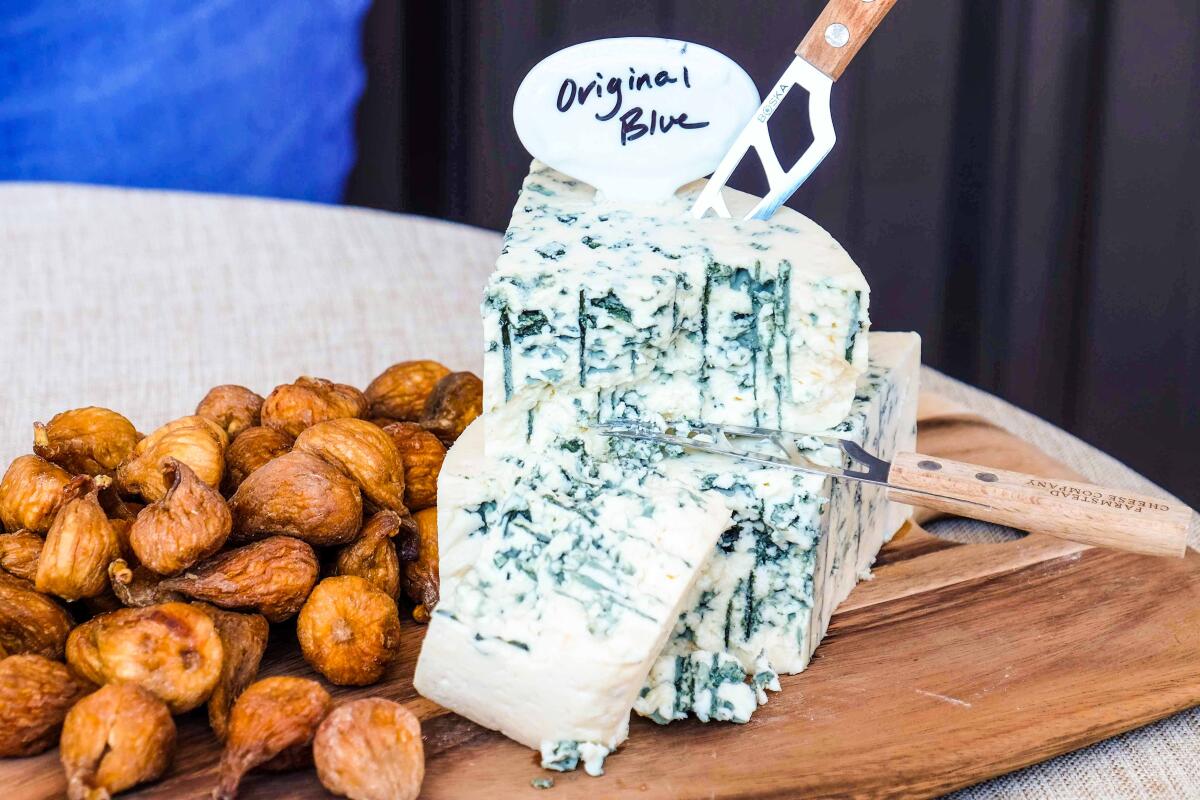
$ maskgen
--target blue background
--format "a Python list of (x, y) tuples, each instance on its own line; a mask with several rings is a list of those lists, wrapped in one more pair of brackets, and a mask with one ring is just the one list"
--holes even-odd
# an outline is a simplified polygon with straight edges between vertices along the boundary
[(354, 158), (354, 113), (366, 79), (361, 57), (361, 22), (370, 0), (108, 0), (104, 2), (64, 2), (60, 0), (4, 0), (0, 5), (0, 180), (60, 180), (339, 201)]

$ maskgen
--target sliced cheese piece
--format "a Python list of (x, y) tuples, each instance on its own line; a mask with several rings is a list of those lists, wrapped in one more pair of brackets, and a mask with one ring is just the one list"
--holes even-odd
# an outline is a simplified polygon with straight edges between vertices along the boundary
[(447, 455), (439, 485), (439, 546), (441, 550), (441, 597), (430, 623), (413, 682), (419, 693), (479, 723), (544, 752), (546, 767), (571, 769), (581, 757), (595, 772), (606, 754), (626, 738), (630, 709), (718, 537), (728, 526), (729, 514), (720, 499), (666, 476), (653, 465), (629, 459), (598, 460), (589, 455), (582, 442), (521, 458), (488, 459), (481, 439), (488, 422), (485, 416), (471, 425)]

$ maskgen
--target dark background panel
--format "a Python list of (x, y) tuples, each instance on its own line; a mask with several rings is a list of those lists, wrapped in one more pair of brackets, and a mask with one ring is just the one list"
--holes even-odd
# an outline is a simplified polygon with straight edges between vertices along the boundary
[[(1200, 173), (1200, 8), (1194, 0), (1007, 0), (1002, 3), (901, 1), (835, 88), (832, 106), (839, 145), (789, 204), (818, 221), (846, 246), (873, 286), (872, 319), (877, 328), (918, 330), (924, 338), (926, 362), (962, 380), (992, 391), (1107, 450), (1200, 506), (1200, 232), (1192, 198)], [(529, 160), (511, 127), (511, 100), (522, 77), (538, 60), (569, 44), (610, 35), (662, 35), (711, 45), (741, 63), (763, 91), (788, 64), (793, 49), (823, 4), (820, 0), (758, 0), (746, 3), (687, 0), (447, 0), (437, 3), (377, 0), (366, 22), (364, 50), (370, 74), (358, 121), (360, 156), (347, 190), (346, 202), (453, 219), (499, 230), (504, 227)], [(772, 136), (798, 144), (811, 138), (798, 114), (788, 113)]]
[[(1143, 0), (1121, 0), (1110, 4), (1110, 35), (1105, 44), (1108, 65), (1098, 128), (1101, 145), (1095, 162), (1094, 223), (1089, 232), (1080, 368), (1072, 422), (1085, 438), (1106, 442), (1117, 454), (1133, 453), (1147, 472), (1194, 487), (1200, 482), (1197, 453), (1200, 445), (1200, 369), (1196, 369), (1200, 337), (1197, 220), (1192, 197), (1200, 175), (1200, 56), (1195, 49), (1200, 33), (1200, 5), (1191, 0), (1163, 3), (1150, 14)], [(1160, 439), (1161, 429), (1178, 438)]]

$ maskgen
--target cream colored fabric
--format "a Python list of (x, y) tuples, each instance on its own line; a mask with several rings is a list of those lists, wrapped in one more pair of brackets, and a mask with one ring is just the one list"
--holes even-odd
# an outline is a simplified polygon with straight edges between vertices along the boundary
[[(29, 450), (31, 423), (61, 409), (95, 403), (123, 411), (143, 431), (188, 412), (214, 383), (243, 383), (264, 394), (277, 384), (306, 373), (362, 385), (393, 361), (431, 356), (457, 368), (480, 370), (482, 335), (477, 308), (482, 287), (499, 247), (498, 234), (442, 222), (377, 212), (252, 199), (65, 186), (0, 184), (0, 347), (5, 385), (0, 406), (0, 461)], [(956, 798), (1200, 798), (1200, 711), (1193, 710), (1140, 730), (963, 791)], [(1112, 459), (1059, 430), (988, 395), (926, 369), (925, 386), (1004, 425), (1095, 480), (1135, 489), (1152, 490), (1150, 484)], [(987, 534), (979, 525), (954, 522), (943, 533), (966, 539)]]

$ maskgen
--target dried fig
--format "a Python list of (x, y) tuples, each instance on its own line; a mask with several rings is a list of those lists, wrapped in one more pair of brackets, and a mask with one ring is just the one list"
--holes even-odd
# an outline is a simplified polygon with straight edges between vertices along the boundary
[(380, 508), (401, 512), (407, 511), (404, 505), (405, 480), (403, 463), (391, 437), (378, 427), (364, 420), (347, 418), (319, 423), (305, 430), (296, 439), (293, 452), (303, 452), (318, 457), (341, 471), (359, 485), (367, 499)]
[(250, 474), (270, 461), (290, 451), (293, 440), (285, 434), (272, 428), (261, 426), (244, 429), (232, 442), (226, 452), (226, 475), (222, 490), (231, 495)]
[(215, 553), (224, 545), (232, 529), (232, 515), (223, 497), (213, 488), (200, 480), (188, 466), (168, 456), (162, 463), (163, 478), (171, 486), (163, 498), (142, 510), (130, 529), (129, 538), (131, 549), (142, 564), (160, 575), (174, 575)]
[(43, 535), (49, 528), (62, 500), (62, 491), (73, 477), (66, 470), (35, 455), (23, 455), (13, 461), (0, 482), (0, 523), (9, 531), (26, 530)]
[(101, 505), (110, 519), (132, 522), (145, 505), (121, 496), (115, 481), (112, 485), (101, 490), (100, 497)]
[(330, 792), (356, 800), (417, 800), (424, 777), (424, 753), (420, 725), (416, 716), (399, 703), (381, 698), (367, 698), (346, 703), (330, 712), (318, 729), (313, 744), (313, 755), (319, 780)]
[(335, 467), (308, 453), (291, 452), (272, 461), (257, 470), (244, 480), (230, 500), (234, 521), (234, 538), (243, 541), (276, 534), (293, 536), (316, 546), (345, 544), (357, 537), (362, 520), (362, 501), (359, 486)]
[(51, 598), (34, 590), (28, 582), (0, 573), (0, 646), (10, 655), (31, 653), (57, 660), (63, 657), (64, 647), (73, 624), (67, 612)]
[(405, 578), (404, 583), (405, 593), (416, 605), (413, 612), (414, 620), (424, 623), (427, 621), (439, 598), (438, 545), (437, 508), (429, 508), (414, 514), (417, 523), (419, 539), (419, 552), (416, 560), (404, 566)]
[(441, 379), (450, 374), (450, 370), (440, 363), (430, 360), (411, 360), (392, 365), (370, 383), (364, 393), (370, 405), (369, 414), (378, 417), (387, 417), (400, 421), (415, 421), (421, 418), (427, 399)]
[(211, 726), (218, 738), (224, 741), (227, 735), (230, 710), (235, 701), (256, 676), (268, 641), (269, 627), (267, 621), (262, 615), (237, 613), (223, 610), (208, 604), (194, 604), (212, 618), (222, 642), (224, 657), (220, 676), (208, 702), (208, 713)]
[(56, 595), (70, 601), (98, 596), (108, 588), (107, 565), (120, 556), (120, 541), (117, 533), (99, 503), (99, 489), (110, 480), (107, 476), (90, 477), (83, 475), (75, 478), (64, 490), (64, 501), (49, 530), (39, 558), (35, 581), (37, 591)]
[(230, 441), (230, 437), (219, 424), (205, 417), (198, 415), (189, 415), (172, 420), (159, 427), (148, 437), (143, 437), (143, 439), (152, 437), (157, 435), (162, 436), (176, 431), (199, 427), (210, 432), (213, 438), (217, 440), (223, 447), (227, 447)]
[(311, 666), (336, 685), (367, 685), (379, 680), (396, 654), (400, 639), (400, 626), (396, 601), (358, 576), (337, 576), (324, 579), (315, 588), (297, 617), (297, 635), (302, 653)]
[(261, 413), (262, 425), (282, 431), (294, 439), (306, 428), (324, 421), (350, 417), (362, 417), (367, 409), (367, 401), (364, 395), (353, 387), (343, 384), (337, 384), (327, 380), (305, 376), (297, 379), (294, 383), (277, 386), (264, 401)]
[(196, 415), (210, 419), (222, 427), (231, 439), (237, 437), (243, 430), (259, 425), (261, 410), (264, 400), (261, 396), (247, 388), (239, 385), (228, 384), (215, 387), (209, 391), (196, 408)]
[(470, 423), (482, 413), (483, 384), (481, 380), (471, 372), (456, 372), (442, 378), (428, 398), (420, 421), (422, 425), (438, 436), (446, 446), (450, 446)]
[(67, 663), (76, 674), (97, 685), (105, 684), (106, 679), (100, 658), (96, 636), (107, 614), (100, 614), (74, 628), (66, 639), (65, 652), (65, 659)]
[(25, 580), (34, 580), (40, 554), (44, 543), (41, 537), (28, 531), (19, 531), (11, 534), (0, 534), (0, 568), (12, 575)]
[(161, 589), (179, 592), (187, 596), (227, 609), (251, 609), (261, 613), (271, 622), (281, 622), (296, 614), (303, 605), (319, 576), (319, 565), (313, 549), (302, 541), (290, 537), (276, 536), (219, 554), (177, 577), (165, 580), (160, 585)]
[(224, 471), (224, 453), (229, 439), (223, 428), (212, 421), (200, 416), (190, 416), (175, 420), (161, 427), (138, 443), (129, 459), (119, 466), (116, 474), (118, 487), (123, 493), (139, 495), (149, 502), (159, 501), (170, 487), (163, 475), (162, 465), (166, 458), (172, 457), (185, 464), (209, 487), (218, 488)]
[(397, 598), (400, 586), (400, 563), (393, 540), (401, 528), (401, 518), (393, 511), (384, 510), (377, 513), (366, 523), (358, 540), (340, 550), (337, 556), (334, 568), (334, 575), (354, 575), (362, 578), (390, 597)]
[[(401, 517), (400, 533), (393, 538), (394, 543), (399, 561), (403, 564), (415, 561), (419, 558), (420, 550), (420, 541), (419, 530), (415, 515), (411, 514)], [(401, 587), (403, 587), (403, 573), (401, 579)]]
[(416, 511), (437, 505), (437, 482), (446, 453), (446, 448), (438, 437), (417, 423), (399, 422), (387, 426), (383, 429), (391, 438), (399, 453), (404, 466), (405, 482), (404, 501), (409, 510)]
[(34, 452), (43, 458), (59, 465), (72, 473), (91, 475), (111, 474), (132, 452), (139, 438), (136, 430), (131, 422), (119, 413), (101, 407), (86, 407), (56, 414), (47, 424), (34, 423)]
[(185, 599), (182, 594), (164, 589), (161, 585), (163, 577), (143, 566), (130, 567), (124, 559), (117, 559), (110, 564), (108, 570), (109, 581), (114, 594), (124, 606), (140, 608), (170, 602), (177, 602)]
[(0, 757), (29, 756), (43, 752), (54, 745), (66, 714), (71, 706), (94, 688), (75, 677), (64, 665), (38, 655), (26, 654), (11, 656), (0, 660)]
[(162, 699), (174, 713), (182, 713), (198, 706), (208, 699), (220, 675), (223, 659), (223, 648), (212, 619), (202, 611), (184, 603), (166, 603), (142, 608), (127, 608), (98, 616), (73, 632), (68, 647), (68, 662), (80, 674), (98, 683), (130, 683), (139, 685)]
[(34, 585), (33, 581), (18, 577), (9, 573), (5, 570), (0, 570), (0, 587), (9, 587), (23, 591), (36, 591)]
[(332, 702), (328, 693), (316, 681), (292, 677), (273, 677), (258, 681), (247, 688), (235, 702), (230, 714), (226, 747), (221, 757), (219, 783), (213, 794), (214, 800), (233, 800), (236, 796), (241, 779), (251, 769), (281, 757), (284, 764), (299, 765), (307, 761), (311, 751), (311, 742), (321, 721), (327, 714)]
[(133, 524), (133, 520), (123, 519), (116, 519), (110, 518), (109, 521), (117, 538), (118, 544), (118, 548), (121, 558), (128, 559), (133, 559), (134, 555), (130, 542), (130, 536)]
[(165, 772), (174, 754), (177, 731), (167, 706), (158, 698), (138, 686), (129, 684), (109, 684), (81, 700), (67, 713), (62, 731), (60, 756), (67, 778), (67, 797), (71, 800), (102, 800), (144, 782), (156, 780)]

